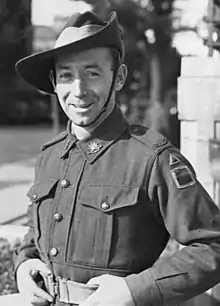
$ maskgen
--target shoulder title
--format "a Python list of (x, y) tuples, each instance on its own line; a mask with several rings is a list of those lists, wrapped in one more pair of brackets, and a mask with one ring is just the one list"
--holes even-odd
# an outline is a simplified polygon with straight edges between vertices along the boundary
[(66, 138), (67, 136), (67, 132), (65, 131), (56, 136), (51, 140), (43, 145), (41, 149), (43, 151), (49, 147), (54, 145), (60, 142)]

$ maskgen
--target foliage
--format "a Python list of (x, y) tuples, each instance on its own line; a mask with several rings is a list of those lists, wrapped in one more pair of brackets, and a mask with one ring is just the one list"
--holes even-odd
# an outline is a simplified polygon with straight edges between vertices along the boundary
[[(0, 238), (0, 295), (2, 295), (14, 293), (18, 292), (15, 281), (13, 270), (13, 249), (9, 242), (6, 239)], [(14, 246), (16, 246), (20, 243), (18, 242), (19, 243)]]
[(10, 88), (13, 83), (16, 82), (16, 76), (14, 66), (16, 61), (23, 56), (30, 52), (31, 48), (31, 41), (30, 18), (30, 0), (4, 0), (0, 2), (0, 87), (5, 88)]
[[(1, 0), (0, 3), (0, 100), (1, 104), (0, 117), (0, 123), (9, 122), (6, 118), (11, 117), (11, 112), (15, 114), (16, 110), (15, 103), (19, 104), (25, 102), (24, 99), (19, 99), (22, 95), (25, 96), (29, 95), (30, 91), (25, 83), (21, 81), (18, 77), (15, 70), (15, 63), (21, 58), (31, 53), (32, 43), (31, 15), (31, 0)], [(20, 117), (20, 110), (16, 114), (16, 118)], [(18, 110), (23, 109), (23, 105), (19, 105)]]

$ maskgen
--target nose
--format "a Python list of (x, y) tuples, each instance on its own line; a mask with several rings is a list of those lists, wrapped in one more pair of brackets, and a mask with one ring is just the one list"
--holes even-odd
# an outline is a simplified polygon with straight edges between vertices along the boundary
[(85, 81), (79, 78), (76, 78), (73, 82), (71, 88), (71, 92), (75, 97), (80, 98), (85, 95), (86, 95), (87, 91)]

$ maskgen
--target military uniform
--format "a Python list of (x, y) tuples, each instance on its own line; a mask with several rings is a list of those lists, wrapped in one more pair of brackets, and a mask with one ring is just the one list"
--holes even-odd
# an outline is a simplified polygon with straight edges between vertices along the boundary
[[(50, 266), (53, 275), (85, 284), (90, 278), (107, 273), (125, 277), (136, 305), (167, 305), (171, 302), (178, 302), (199, 294), (217, 283), (220, 279), (220, 216), (218, 208), (198, 181), (191, 165), (163, 136), (142, 126), (130, 126), (117, 106), (112, 114), (96, 129), (90, 139), (79, 141), (70, 133), (70, 124), (66, 131), (44, 146), (36, 164), (35, 181), (28, 193), (30, 203), (28, 211), (30, 218), (30, 227), (22, 245), (17, 251), (16, 268), (21, 262), (31, 258), (39, 258)], [(170, 258), (155, 263), (167, 244), (169, 236), (186, 246)], [(64, 305), (58, 301), (56, 305)]]

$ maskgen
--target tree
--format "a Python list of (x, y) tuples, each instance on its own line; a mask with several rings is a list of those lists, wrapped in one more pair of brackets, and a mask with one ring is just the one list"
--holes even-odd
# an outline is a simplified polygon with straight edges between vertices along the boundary
[(41, 108), (36, 106), (36, 94), (39, 102), (43, 99), (39, 99), (39, 94), (18, 77), (15, 70), (15, 63), (21, 58), (31, 53), (32, 49), (32, 36), (31, 13), (31, 0), (1, 0), (0, 3), (0, 102), (0, 123), (8, 124), (30, 122), (36, 121), (37, 117), (39, 118), (37, 110), (42, 112)]
[(31, 10), (31, 0), (2, 0), (0, 3), (0, 88), (11, 88), (11, 85), (14, 84), (16, 77), (14, 66), (15, 62), (20, 58), (30, 53), (31, 45), (31, 33), (30, 28), (31, 20), (30, 22)]

